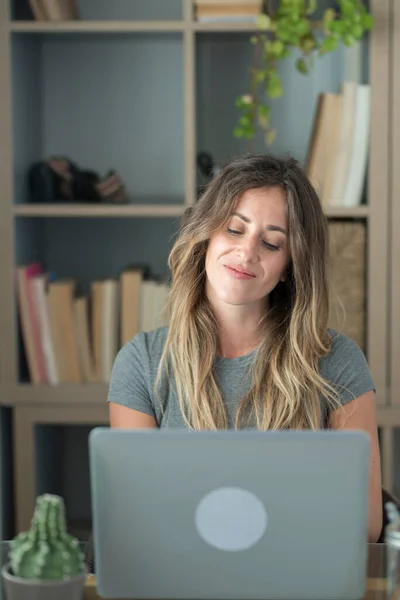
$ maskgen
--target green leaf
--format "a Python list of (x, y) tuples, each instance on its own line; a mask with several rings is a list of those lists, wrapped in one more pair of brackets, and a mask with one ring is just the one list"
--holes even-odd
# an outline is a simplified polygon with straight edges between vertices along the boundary
[(349, 47), (353, 46), (354, 40), (353, 36), (349, 34), (345, 34), (342, 39), (344, 45), (345, 45)]
[(270, 50), (276, 57), (280, 57), (284, 51), (285, 50), (285, 46), (281, 40), (277, 39), (272, 42), (270, 46)]
[(269, 106), (264, 104), (260, 104), (257, 109), (258, 119), (258, 121), (260, 125), (264, 129), (268, 127), (269, 122), (270, 118), (270, 108)]
[(323, 20), (323, 22), (324, 28), (328, 28), (330, 24), (335, 18), (335, 11), (331, 8), (329, 8), (324, 11)]
[(260, 83), (264, 81), (266, 77), (266, 75), (265, 71), (260, 71), (262, 70), (258, 71), (254, 77), (254, 80), (256, 84)]
[(259, 39), (257, 36), (252, 36), (251, 35), (250, 42), (252, 45), (256, 45), (258, 43)]
[(243, 136), (243, 128), (238, 126), (234, 128), (233, 133), (234, 137), (238, 138), (242, 138)]
[(247, 139), (252, 139), (254, 135), (254, 130), (253, 128), (249, 128), (244, 131), (244, 133), (243, 137)]
[(362, 38), (364, 30), (361, 24), (358, 23), (354, 25), (352, 29), (352, 34), (355, 40), (359, 40)]
[(277, 26), (276, 35), (283, 43), (292, 42), (290, 29), (286, 23), (284, 22), (277, 22)]
[(309, 0), (309, 5), (305, 13), (309, 15), (316, 11), (317, 7), (317, 0)]
[(373, 27), (374, 23), (374, 19), (372, 15), (370, 14), (363, 14), (361, 18), (361, 24), (365, 30), (371, 30)]
[(269, 129), (265, 136), (265, 141), (267, 146), (271, 146), (275, 140), (276, 138), (276, 130), (272, 129)]
[(261, 30), (269, 30), (271, 26), (271, 19), (268, 15), (264, 14), (257, 16), (256, 23), (256, 27)]
[(332, 36), (327, 36), (323, 41), (320, 48), (319, 54), (322, 55), (331, 52), (335, 51), (337, 49), (338, 43), (336, 38)]
[(269, 118), (270, 114), (270, 108), (268, 105), (264, 104), (259, 104), (257, 110), (259, 116), (263, 116), (267, 118)]
[(296, 33), (301, 37), (308, 34), (311, 30), (311, 25), (309, 20), (307, 19), (301, 19), (296, 26)]
[(313, 34), (312, 34), (302, 38), (300, 45), (301, 50), (305, 53), (310, 52), (310, 51), (315, 49), (317, 45), (317, 43)]
[(344, 34), (346, 30), (346, 24), (339, 20), (338, 20), (331, 22), (331, 23), (329, 28), (330, 32), (334, 33), (340, 36)]
[(308, 74), (309, 71), (308, 66), (304, 58), (298, 58), (296, 61), (295, 65), (297, 70), (301, 73), (304, 74)]
[(279, 76), (276, 72), (274, 75), (270, 77), (267, 86), (267, 94), (268, 94), (270, 98), (277, 98), (282, 96), (283, 94), (283, 89), (281, 81)]

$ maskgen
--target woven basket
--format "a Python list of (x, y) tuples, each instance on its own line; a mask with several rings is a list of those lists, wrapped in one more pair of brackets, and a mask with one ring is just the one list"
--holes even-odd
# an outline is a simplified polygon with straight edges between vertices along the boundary
[(329, 326), (345, 334), (356, 342), (365, 353), (365, 345), (366, 329), (365, 323), (366, 319), (366, 229), (362, 222), (330, 221), (329, 226), (330, 250), (330, 309)]

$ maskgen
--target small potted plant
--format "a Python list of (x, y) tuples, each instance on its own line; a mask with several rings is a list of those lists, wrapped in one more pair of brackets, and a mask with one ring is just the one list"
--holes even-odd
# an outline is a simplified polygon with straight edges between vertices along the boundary
[(79, 540), (67, 533), (64, 500), (58, 496), (45, 494), (37, 498), (35, 509), (30, 530), (26, 532), (19, 533), (10, 543), (9, 562), (2, 567), (2, 577), (6, 596), (6, 600), (81, 600), (86, 576), (86, 571), (83, 554), (79, 546)]

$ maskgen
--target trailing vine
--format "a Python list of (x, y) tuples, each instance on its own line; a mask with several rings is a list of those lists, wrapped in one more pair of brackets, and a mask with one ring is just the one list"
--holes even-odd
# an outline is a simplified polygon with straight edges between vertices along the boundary
[(370, 31), (375, 23), (373, 17), (368, 11), (363, 0), (337, 0), (336, 9), (328, 8), (324, 10), (322, 22), (312, 18), (318, 8), (318, 0), (267, 0), (264, 12), (257, 17), (256, 32), (249, 40), (254, 47), (253, 63), (250, 69), (249, 91), (236, 99), (236, 107), (241, 113), (233, 135), (238, 138), (252, 139), (258, 126), (264, 131), (266, 144), (270, 145), (276, 137), (276, 132), (270, 125), (271, 108), (269, 100), (281, 97), (284, 92), (279, 72), (279, 62), (291, 56), (294, 51), (300, 53), (294, 64), (298, 72), (305, 75), (310, 73), (314, 60), (336, 50), (341, 43), (350, 47), (361, 40), (366, 31)]

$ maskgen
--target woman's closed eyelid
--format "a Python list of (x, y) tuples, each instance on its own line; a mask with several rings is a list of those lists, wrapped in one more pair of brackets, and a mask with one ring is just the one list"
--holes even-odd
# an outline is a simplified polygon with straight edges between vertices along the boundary
[[(281, 244), (272, 244), (272, 243), (262, 239), (261, 242), (265, 248), (266, 248), (273, 251), (277, 251), (281, 249)], [(244, 232), (231, 228), (227, 227), (227, 231), (230, 235), (237, 236), (235, 235), (240, 235)]]

